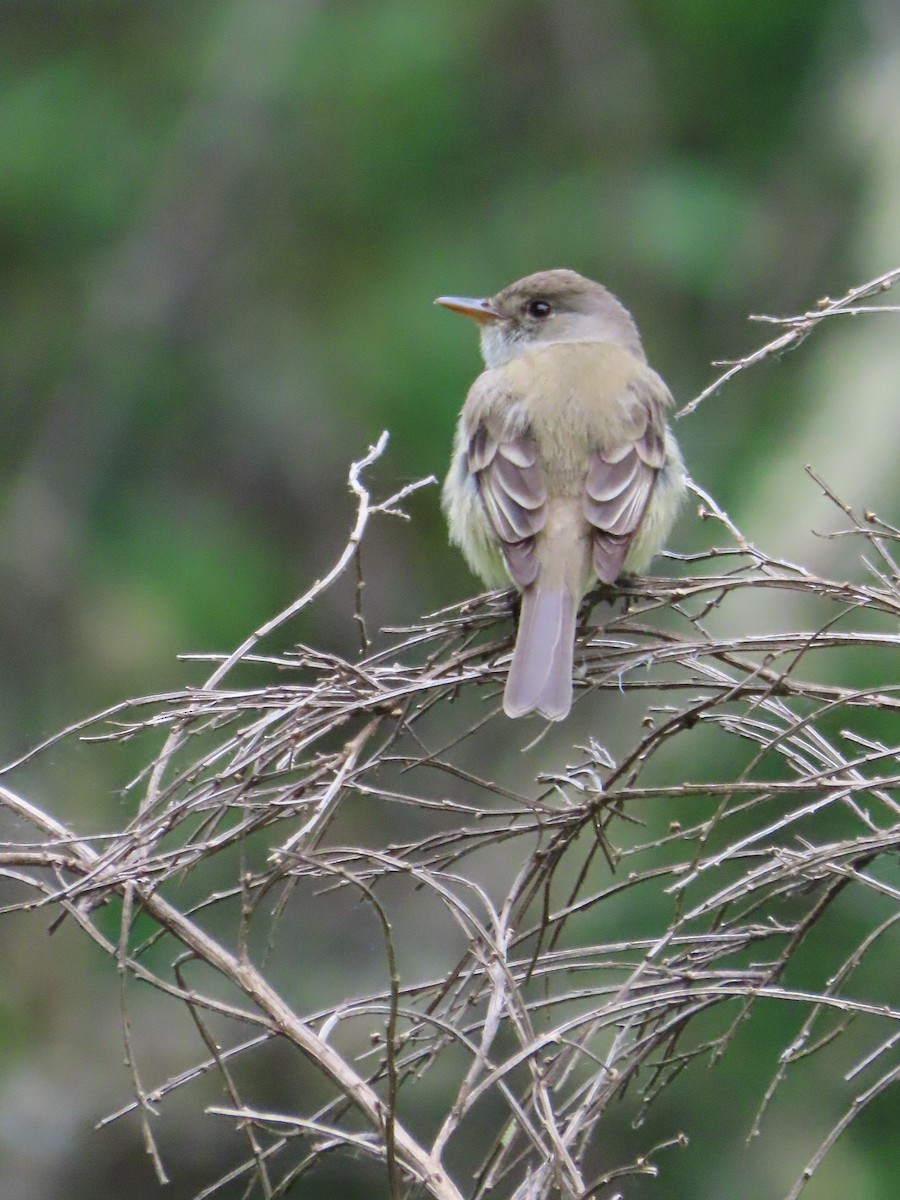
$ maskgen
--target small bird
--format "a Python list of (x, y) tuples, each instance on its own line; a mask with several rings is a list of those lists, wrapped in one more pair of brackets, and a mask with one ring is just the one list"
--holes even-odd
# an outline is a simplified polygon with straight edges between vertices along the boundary
[(460, 547), (472, 570), (490, 587), (516, 586), (522, 592), (518, 630), (504, 694), (504, 712), (515, 718), (535, 711), (556, 722), (570, 711), (576, 619), (581, 599), (597, 580), (612, 585), (623, 571), (641, 572), (664, 544), (686, 491), (684, 463), (664, 415), (673, 398), (662, 379), (649, 367), (632, 314), (604, 287), (571, 270), (557, 269), (529, 275), (485, 300), (442, 296), (435, 303), (476, 320), (481, 325), (481, 349), (486, 368), (471, 387), (460, 416), (451, 466), (442, 493), (452, 542)]

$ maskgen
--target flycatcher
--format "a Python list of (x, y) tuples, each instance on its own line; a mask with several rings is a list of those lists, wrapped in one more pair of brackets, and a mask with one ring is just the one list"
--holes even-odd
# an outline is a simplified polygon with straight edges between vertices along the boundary
[(452, 542), (461, 548), (471, 568), (492, 588), (514, 583), (521, 593), (519, 626), (504, 695), (504, 710), (512, 718), (536, 711), (551, 721), (565, 718), (571, 707), (574, 645), (579, 601), (597, 580), (612, 585), (622, 572), (641, 572), (664, 544), (685, 493), (685, 472), (680, 452), (664, 417), (672, 398), (663, 380), (649, 367), (635, 323), (623, 305), (601, 285), (569, 270), (550, 270), (527, 276), (487, 299), (440, 297), (436, 303), (474, 319), (481, 325), (481, 349), (486, 368), (471, 387), (460, 416), (451, 467), (442, 492)]

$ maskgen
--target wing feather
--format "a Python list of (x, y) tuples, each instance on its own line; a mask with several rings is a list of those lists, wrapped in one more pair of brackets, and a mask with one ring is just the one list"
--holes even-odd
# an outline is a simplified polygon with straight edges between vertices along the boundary
[(468, 468), (475, 480), (480, 498), (493, 531), (499, 542), (512, 578), (521, 587), (527, 587), (537, 577), (538, 565), (534, 550), (534, 537), (544, 527), (547, 515), (547, 491), (532, 435), (526, 431), (514, 437), (493, 436), (486, 423), (478, 425), (470, 440), (467, 454)]
[(650, 500), (659, 470), (665, 461), (665, 433), (664, 408), (669, 394), (654, 387), (632, 385), (628, 398), (636, 411), (635, 436), (596, 450), (592, 456), (585, 483), (582, 511), (593, 529), (593, 565), (598, 578), (605, 583), (613, 583), (620, 574), (632, 540)]

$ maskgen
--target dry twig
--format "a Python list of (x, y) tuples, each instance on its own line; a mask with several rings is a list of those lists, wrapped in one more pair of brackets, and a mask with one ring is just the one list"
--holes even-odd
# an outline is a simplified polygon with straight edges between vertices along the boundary
[[(850, 1020), (870, 1033), (846, 1079), (878, 1071), (809, 1161), (806, 1179), (851, 1118), (897, 1079), (900, 997), (860, 993), (854, 982), (874, 951), (896, 936), (900, 895), (880, 867), (900, 849), (900, 748), (889, 737), (897, 713), (900, 598), (892, 527), (833, 498), (855, 537), (878, 553), (880, 572), (858, 584), (826, 580), (760, 551), (700, 489), (701, 513), (724, 544), (690, 560), (694, 575), (631, 582), (624, 612), (602, 605), (579, 639), (574, 727), (587, 731), (577, 748), (549, 741), (508, 766), (497, 748), (535, 731), (499, 716), (498, 697), (510, 648), (507, 596), (491, 593), (370, 641), (365, 630), (357, 660), (284, 643), (284, 623), (350, 569), (370, 516), (396, 510), (408, 491), (374, 505), (361, 479), (384, 441), (350, 472), (359, 512), (353, 532), (330, 574), (220, 663), (201, 686), (112, 709), (78, 732), (98, 741), (166, 735), (132, 821), (97, 844), (4, 787), (0, 798), (39, 838), (3, 847), (0, 870), (23, 891), (18, 907), (61, 905), (116, 962), (124, 984), (136, 979), (188, 1007), (201, 1038), (201, 1061), (148, 1089), (127, 1041), (136, 1101), (109, 1119), (137, 1109), (162, 1177), (150, 1126), (156, 1106), (206, 1072), (218, 1072), (228, 1103), (207, 1110), (242, 1132), (248, 1156), (203, 1195), (242, 1179), (249, 1195), (274, 1196), (339, 1149), (385, 1164), (385, 1191), (397, 1200), (413, 1187), (436, 1200), (587, 1198), (625, 1176), (654, 1174), (658, 1154), (682, 1135), (627, 1162), (608, 1161), (602, 1121), (628, 1090), (646, 1107), (698, 1060), (722, 1060), (742, 1022), (763, 1002), (797, 1009), (797, 1033), (777, 1056), (757, 1124), (789, 1071), (835, 1044)], [(341, 912), (348, 932), (370, 920), (378, 949), (360, 972), (369, 981), (350, 997), (315, 968), (306, 933)], [(320, 1083), (283, 1113), (245, 1100), (255, 1055), (275, 1042), (299, 1052)], [(823, 955), (819, 982), (794, 981), (794, 961), (811, 939), (827, 938), (836, 902), (852, 891), (871, 917), (853, 951)], [(730, 605), (747, 592), (788, 591), (806, 602), (808, 628), (749, 635), (729, 624)], [(893, 282), (897, 271), (789, 324), (792, 345), (820, 319)], [(864, 683), (827, 682), (829, 654), (846, 646), (867, 658)], [(639, 735), (605, 747), (597, 730), (614, 705), (631, 705)], [(634, 896), (658, 915), (655, 934), (629, 935), (621, 903)], [(97, 903), (122, 897), (121, 934), (114, 944), (101, 933)], [(150, 964), (146, 946), (161, 941), (172, 948), (172, 971)], [(132, 917), (140, 909), (156, 930), (150, 941), (137, 942)], [(445, 1098), (437, 1121), (432, 1110), (438, 1080)], [(415, 929), (427, 930), (427, 953), (415, 944)]]

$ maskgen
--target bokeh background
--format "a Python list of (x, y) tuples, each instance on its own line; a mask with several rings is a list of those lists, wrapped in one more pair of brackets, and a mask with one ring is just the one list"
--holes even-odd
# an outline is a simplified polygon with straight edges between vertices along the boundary
[[(603, 280), (636, 314), (651, 360), (683, 403), (713, 378), (712, 359), (744, 354), (771, 336), (746, 314), (795, 312), (898, 264), (900, 234), (900, 14), (893, 0), (398, 0), (5, 0), (0, 9), (0, 355), (3, 389), (0, 492), (0, 753), (5, 762), (53, 731), (117, 700), (195, 679), (179, 652), (228, 650), (321, 574), (342, 546), (352, 513), (346, 469), (387, 428), (391, 446), (371, 478), (381, 493), (445, 468), (456, 412), (479, 363), (473, 328), (431, 305), (438, 293), (487, 294), (531, 270), (566, 265)], [(811, 535), (838, 522), (801, 467), (808, 461), (848, 500), (900, 518), (900, 337), (895, 316), (834, 323), (795, 354), (747, 373), (677, 427), (692, 472), (756, 541), (822, 570), (840, 570), (843, 544)], [(159, 1195), (134, 1129), (93, 1134), (92, 1122), (128, 1097), (111, 966), (65, 926), (48, 942), (46, 913), (0, 923), (0, 1193), (9, 1200), (97, 1195)], [(382, 522), (366, 547), (368, 619), (399, 623), (475, 590), (462, 562), (447, 546), (434, 487), (408, 502), (411, 523)], [(748, 1111), (728, 1130), (719, 1160), (686, 1151), (662, 1188), (671, 1197), (780, 1195), (813, 1145), (788, 1127), (761, 1160), (743, 1151)], [(134, 765), (126, 754), (84, 746), (48, 752), (12, 782), (78, 825), (101, 829)], [(896, 1125), (861, 1122), (844, 1138), (811, 1197), (894, 1195)], [(215, 1168), (218, 1145), (210, 1133), (175, 1126), (166, 1145), (175, 1197), (188, 1196)], [(340, 651), (353, 647), (349, 593), (337, 592), (302, 620), (295, 635)], [(698, 1094), (696, 1118), (722, 1140), (722, 1100), (714, 1074)], [(709, 533), (686, 515), (674, 540), (680, 550), (700, 547)], [(321, 1195), (357, 1195), (350, 1176), (321, 1182)]]

